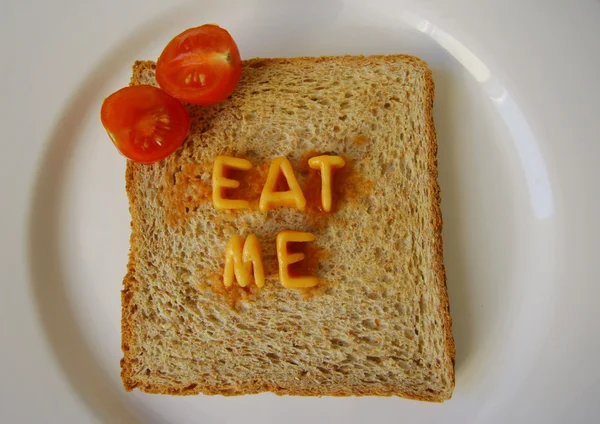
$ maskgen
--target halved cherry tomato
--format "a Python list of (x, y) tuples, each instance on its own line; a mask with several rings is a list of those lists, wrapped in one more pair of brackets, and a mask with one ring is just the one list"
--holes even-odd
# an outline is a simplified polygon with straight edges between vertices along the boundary
[(224, 29), (214, 24), (207, 24), (199, 27), (188, 29), (171, 40), (158, 59), (156, 71), (156, 79), (161, 88), (177, 99), (190, 103), (204, 105), (211, 105), (224, 100), (231, 94), (239, 82), (241, 74), (241, 60), (238, 48), (230, 34)]
[(124, 88), (112, 94), (104, 100), (101, 110), (101, 121), (118, 150), (125, 156), (133, 161), (150, 164), (165, 158), (182, 145), (189, 131), (190, 125), (190, 120), (187, 110), (183, 104), (160, 89), (149, 85), (139, 85)]

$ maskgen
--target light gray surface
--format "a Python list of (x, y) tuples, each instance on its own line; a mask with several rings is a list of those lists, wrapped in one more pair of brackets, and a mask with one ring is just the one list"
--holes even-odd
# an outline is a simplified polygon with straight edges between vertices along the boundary
[[(50, 259), (55, 248), (52, 230), (44, 226), (44, 206), (52, 203), (52, 183), (62, 182), (55, 172), (40, 186), (37, 177), (41, 169), (55, 170), (70, 145), (55, 141), (68, 136), (69, 121), (84, 118), (76, 113), (87, 106), (81, 83), (105, 82), (113, 64), (143, 48), (144, 40), (186, 16), (190, 3), (176, 9), (162, 1), (133, 1), (128, 2), (14, 1), (0, 4), (0, 49), (4, 58), (0, 73), (5, 90), (0, 100), (0, 116), (5, 160), (1, 169), (3, 202), (0, 252), (3, 274), (0, 296), (2, 339), (0, 376), (3, 382), (0, 402), (3, 418), (8, 422), (132, 422), (126, 411), (148, 402), (171, 409), (176, 401), (132, 395), (126, 396), (107, 382), (89, 351), (97, 355), (101, 348), (74, 336), (69, 322), (70, 294)], [(540, 355), (515, 382), (509, 404), (481, 403), (480, 410), (469, 401), (485, 394), (468, 394), (468, 381), (463, 380), (464, 394), (441, 407), (412, 403), (391, 403), (385, 399), (327, 400), (273, 399), (274, 410), (269, 408), (269, 398), (247, 398), (231, 401), (215, 398), (205, 404), (224, 409), (234, 404), (230, 418), (247, 415), (265, 421), (286, 416), (305, 421), (378, 418), (382, 422), (393, 422), (403, 416), (422, 423), (435, 414), (457, 422), (565, 422), (598, 422), (600, 413), (597, 400), (600, 395), (600, 370), (592, 365), (600, 354), (600, 343), (595, 325), (599, 320), (600, 278), (596, 264), (600, 206), (595, 183), (598, 179), (596, 164), (599, 154), (600, 121), (596, 115), (600, 86), (597, 82), (600, 6), (591, 0), (569, 4), (507, 1), (488, 4), (470, 1), (442, 2), (424, 2), (429, 19), (478, 54), (479, 58), (499, 76), (536, 134), (554, 192), (554, 220), (560, 224), (555, 240), (556, 262), (548, 265), (553, 270), (552, 281), (560, 282), (559, 290), (539, 291), (539, 304), (555, 303), (559, 306), (547, 326), (548, 332), (540, 348)], [(263, 9), (247, 22), (248, 26), (269, 12), (270, 20), (261, 20), (256, 32), (278, 29), (277, 20), (313, 7), (271, 6), (261, 1)], [(295, 52), (294, 40), (307, 36), (300, 25), (257, 51), (270, 55), (287, 42)], [(395, 19), (383, 6), (370, 8), (360, 19), (370, 21)], [(198, 410), (197, 421), (228, 421), (208, 407)], [(327, 8), (333, 21), (347, 9), (341, 2), (331, 2)], [(476, 341), (463, 336), (463, 347), (474, 356), (478, 353)], [(367, 31), (355, 41), (376, 42), (376, 33)], [(177, 406), (194, 408), (194, 400), (180, 399)], [(39, 187), (48, 188), (47, 203), (40, 201)], [(154, 413), (146, 409), (134, 413), (143, 419)], [(201, 23), (207, 20), (196, 5), (193, 9)], [(476, 309), (470, 314), (473, 320), (481, 319)], [(471, 405), (469, 411), (456, 411), (463, 405)], [(523, 342), (523, 357), (531, 347)], [(30, 246), (30, 240), (47, 242)], [(504, 415), (490, 414), (500, 408)], [(456, 269), (457, 276), (467, 273)]]

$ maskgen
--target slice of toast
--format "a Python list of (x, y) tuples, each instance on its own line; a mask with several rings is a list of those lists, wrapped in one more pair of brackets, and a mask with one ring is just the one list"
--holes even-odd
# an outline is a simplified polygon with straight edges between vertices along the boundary
[[(122, 377), (125, 388), (165, 394), (248, 394), (266, 391), (292, 395), (394, 395), (428, 401), (442, 401), (451, 398), (454, 385), (454, 350), (442, 254), (440, 199), (437, 180), (436, 143), (432, 117), (434, 86), (428, 65), (413, 56), (393, 56), (256, 59), (244, 61), (241, 82), (231, 98), (212, 107), (187, 105), (193, 123), (187, 141), (174, 155), (151, 166), (127, 163), (126, 184), (132, 218), (131, 252), (122, 295)], [(309, 205), (304, 212), (285, 206), (262, 214), (256, 207), (271, 159), (281, 156), (290, 159), (301, 186), (309, 184), (308, 157), (327, 152), (341, 155), (347, 163), (334, 182), (336, 209), (328, 215), (311, 206), (310, 188), (306, 194)], [(306, 268), (320, 279), (319, 286), (308, 289), (287, 289), (279, 283), (275, 245), (276, 235), (283, 230), (309, 231), (317, 236), (307, 252)], [(257, 234), (263, 251), (266, 285), (260, 289), (253, 283), (243, 289), (236, 284), (226, 289), (222, 281), (226, 244), (234, 234)], [(240, 194), (250, 197), (252, 210), (216, 211), (211, 202), (211, 178), (213, 159), (220, 154), (250, 159), (254, 167), (242, 179)], [(154, 62), (135, 62), (131, 84), (155, 84)]]

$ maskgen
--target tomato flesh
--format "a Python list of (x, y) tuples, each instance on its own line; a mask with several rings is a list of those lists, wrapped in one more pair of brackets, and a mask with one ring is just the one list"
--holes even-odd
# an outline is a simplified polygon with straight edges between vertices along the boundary
[(157, 60), (156, 79), (161, 88), (177, 99), (190, 103), (204, 105), (211, 105), (223, 101), (233, 92), (241, 77), (241, 60), (239, 51), (235, 42), (229, 33), (225, 29), (213, 24), (207, 24), (199, 27), (188, 29), (171, 40)]
[(190, 126), (190, 120), (186, 107), (178, 101), (160, 89), (149, 85), (139, 85), (124, 88), (110, 95), (103, 103), (101, 110), (101, 119), (102, 123), (116, 147), (126, 157), (134, 161), (149, 164), (159, 161), (167, 157), (181, 146), (187, 136)]

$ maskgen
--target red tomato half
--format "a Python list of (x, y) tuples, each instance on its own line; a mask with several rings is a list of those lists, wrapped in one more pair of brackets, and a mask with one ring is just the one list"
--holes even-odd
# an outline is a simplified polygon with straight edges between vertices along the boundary
[(199, 27), (188, 29), (171, 40), (158, 59), (156, 71), (156, 79), (158, 83), (167, 93), (180, 100), (190, 103), (204, 105), (212, 105), (224, 100), (231, 94), (239, 82), (241, 74), (241, 59), (237, 46), (229, 33), (224, 29), (214, 24), (207, 24)]
[(101, 121), (118, 150), (125, 156), (133, 161), (150, 164), (165, 158), (175, 151), (184, 141), (189, 131), (190, 125), (190, 119), (186, 108), (178, 101), (160, 89), (149, 85), (139, 85), (124, 88), (112, 94), (104, 100), (101, 110)]

